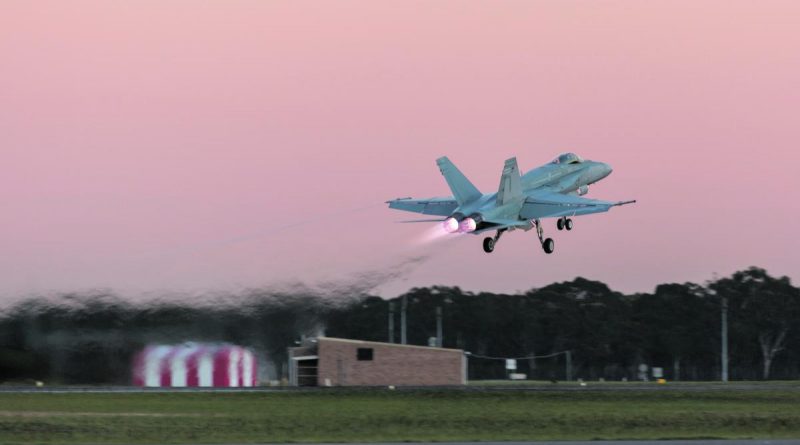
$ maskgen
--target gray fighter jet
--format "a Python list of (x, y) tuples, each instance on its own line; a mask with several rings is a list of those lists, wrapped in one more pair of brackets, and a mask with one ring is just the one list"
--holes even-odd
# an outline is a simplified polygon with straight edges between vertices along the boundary
[(588, 193), (590, 185), (608, 176), (613, 170), (608, 164), (583, 159), (574, 153), (564, 153), (551, 162), (528, 172), (520, 176), (516, 158), (506, 159), (497, 193), (482, 194), (447, 157), (441, 157), (436, 161), (452, 193), (452, 197), (425, 199), (399, 198), (387, 202), (390, 208), (446, 218), (408, 221), (413, 222), (440, 222), (447, 233), (464, 233), (479, 234), (489, 231), (496, 231), (494, 236), (486, 237), (483, 241), (484, 252), (491, 253), (503, 233), (519, 229), (527, 231), (535, 228), (542, 248), (548, 255), (554, 251), (554, 241), (550, 238), (545, 238), (541, 222), (542, 218), (557, 218), (556, 225), (558, 230), (572, 230), (574, 225), (571, 217), (608, 211), (611, 207), (634, 203), (635, 200), (614, 202), (583, 198)]

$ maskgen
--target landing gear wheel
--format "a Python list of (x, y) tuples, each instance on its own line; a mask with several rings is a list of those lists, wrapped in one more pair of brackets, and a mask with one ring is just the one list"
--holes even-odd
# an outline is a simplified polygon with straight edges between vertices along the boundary
[(494, 249), (495, 245), (495, 239), (491, 237), (486, 237), (483, 241), (483, 250), (487, 253), (492, 253)]
[(559, 218), (557, 221), (557, 229), (560, 231), (564, 229), (564, 220), (563, 218)]
[(569, 219), (566, 219), (564, 225), (566, 229), (567, 230), (569, 231), (573, 229), (574, 225), (573, 220)]
[(546, 238), (542, 244), (543, 250), (544, 248), (545, 253), (550, 254), (554, 251), (554, 242), (552, 238)]

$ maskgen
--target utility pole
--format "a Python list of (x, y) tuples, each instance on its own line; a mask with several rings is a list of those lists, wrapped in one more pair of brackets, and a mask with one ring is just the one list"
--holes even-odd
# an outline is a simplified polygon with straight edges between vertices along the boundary
[(442, 309), (440, 306), (436, 308), (436, 315), (437, 327), (436, 325), (437, 333), (437, 337), (436, 346), (441, 348), (443, 345), (443, 337), (442, 314)]
[(407, 301), (407, 296), (403, 294), (401, 305), (401, 344), (407, 344), (407, 328), (406, 323)]
[(395, 343), (394, 324), (394, 302), (388, 302), (389, 309), (388, 322), (388, 339), (389, 343)]
[(728, 299), (724, 295), (721, 299), (722, 304), (721, 305), (721, 381), (727, 383), (729, 379), (728, 370), (728, 322), (727, 318), (728, 312)]
[(566, 361), (566, 380), (568, 381), (572, 381), (572, 355), (570, 350), (567, 350), (565, 354), (566, 358), (565, 363)]

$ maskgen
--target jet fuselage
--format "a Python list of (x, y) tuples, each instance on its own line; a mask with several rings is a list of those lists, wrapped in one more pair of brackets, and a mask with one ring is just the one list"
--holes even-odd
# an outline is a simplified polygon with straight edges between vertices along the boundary
[(635, 202), (634, 200), (614, 202), (582, 198), (589, 191), (588, 187), (606, 177), (613, 171), (607, 163), (580, 159), (575, 153), (564, 153), (549, 163), (533, 169), (520, 176), (516, 158), (506, 159), (497, 192), (486, 194), (480, 192), (447, 157), (437, 158), (437, 164), (448, 185), (453, 193), (453, 197), (423, 199), (401, 198), (387, 202), (390, 208), (423, 214), (443, 216), (442, 226), (447, 233), (467, 233), (478, 234), (490, 230), (498, 232), (494, 237), (485, 238), (483, 247), (487, 253), (493, 251), (496, 242), (504, 232), (518, 229), (529, 230), (535, 227), (545, 253), (552, 253), (554, 244), (552, 239), (544, 237), (540, 219), (545, 218), (558, 218), (557, 225), (558, 230), (573, 230), (572, 217), (607, 211), (611, 208)]

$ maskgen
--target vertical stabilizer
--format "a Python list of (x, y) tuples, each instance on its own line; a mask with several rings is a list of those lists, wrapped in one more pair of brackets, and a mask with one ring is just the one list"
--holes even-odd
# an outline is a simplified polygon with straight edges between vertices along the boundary
[(484, 195), (473, 185), (447, 157), (441, 157), (436, 161), (442, 173), (456, 200), (460, 206), (478, 199)]
[(504, 169), (501, 176), (500, 183), (497, 195), (497, 205), (504, 205), (522, 196), (522, 192), (520, 175), (517, 163), (516, 156), (505, 161)]

